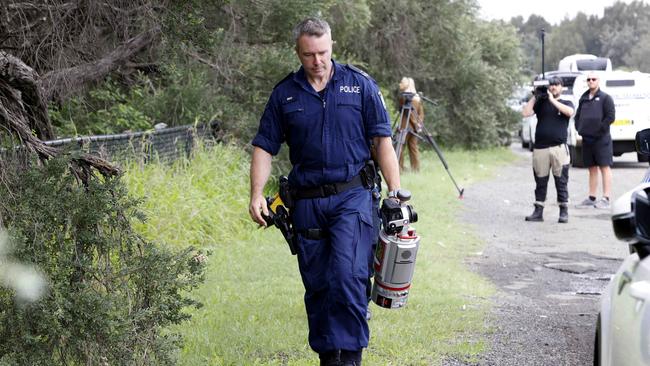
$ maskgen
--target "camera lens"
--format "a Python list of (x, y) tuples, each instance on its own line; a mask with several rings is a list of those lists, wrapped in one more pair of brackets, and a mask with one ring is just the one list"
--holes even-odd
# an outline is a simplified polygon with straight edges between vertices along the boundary
[(412, 206), (408, 205), (407, 205), (409, 216), (409, 221), (412, 223), (414, 223), (418, 221), (418, 217), (417, 213), (413, 208)]

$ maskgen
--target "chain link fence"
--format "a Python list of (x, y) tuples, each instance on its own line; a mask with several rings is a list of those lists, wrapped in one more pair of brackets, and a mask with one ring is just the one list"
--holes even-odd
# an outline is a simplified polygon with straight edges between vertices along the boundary
[[(125, 133), (110, 135), (100, 135), (69, 138), (47, 141), (43, 141), (46, 145), (69, 151), (80, 151), (98, 156), (110, 161), (122, 161), (133, 160), (144, 163), (152, 161), (170, 162), (183, 157), (189, 157), (198, 139), (219, 138), (219, 121), (213, 121), (206, 124), (188, 125), (169, 128), (159, 125), (152, 131)], [(11, 155), (17, 156), (5, 150), (0, 153), (0, 159), (7, 158)]]

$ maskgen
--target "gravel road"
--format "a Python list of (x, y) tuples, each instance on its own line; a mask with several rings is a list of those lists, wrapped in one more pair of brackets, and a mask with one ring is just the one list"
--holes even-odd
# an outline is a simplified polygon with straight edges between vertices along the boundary
[[(593, 361), (593, 341), (596, 318), (601, 293), (627, 253), (627, 246), (616, 240), (612, 230), (609, 210), (587, 209), (576, 209), (574, 205), (586, 198), (588, 177), (587, 169), (571, 168), (569, 188), (570, 204), (568, 224), (558, 224), (557, 219), (559, 210), (555, 202), (555, 188), (551, 178), (544, 217), (545, 221), (540, 223), (525, 222), (524, 217), (532, 212), (534, 197), (534, 184), (531, 165), (531, 153), (514, 144), (511, 149), (522, 158), (511, 165), (503, 167), (494, 179), (466, 187), (463, 210), (460, 214), (461, 219), (478, 233), (486, 245), (483, 251), (466, 259), (468, 266), (494, 283), (499, 290), (493, 299), (494, 306), (491, 316), (486, 320), (488, 349), (477, 364), (456, 360), (446, 360), (444, 365), (591, 365)], [(617, 197), (640, 182), (648, 165), (637, 163), (635, 154), (627, 154), (615, 160), (613, 170), (613, 196)]]

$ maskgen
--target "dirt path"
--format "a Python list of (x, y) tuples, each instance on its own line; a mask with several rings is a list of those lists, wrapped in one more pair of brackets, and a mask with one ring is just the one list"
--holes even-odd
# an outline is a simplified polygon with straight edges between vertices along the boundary
[[(609, 210), (580, 210), (573, 207), (587, 196), (587, 169), (571, 168), (569, 188), (570, 197), (569, 224), (557, 223), (558, 209), (555, 203), (555, 189), (551, 179), (544, 217), (545, 221), (541, 223), (524, 222), (524, 217), (532, 212), (534, 183), (532, 173), (530, 153), (513, 144), (512, 150), (523, 158), (513, 164), (503, 168), (495, 179), (467, 187), (461, 219), (473, 227), (487, 245), (481, 253), (466, 260), (470, 267), (493, 282), (500, 292), (493, 299), (495, 304), (491, 318), (486, 321), (491, 330), (487, 335), (489, 346), (478, 365), (590, 365), (593, 361), (593, 339), (600, 294), (609, 279), (627, 253), (626, 245), (616, 240), (612, 231)], [(615, 158), (613, 193), (617, 197), (640, 182), (648, 165), (636, 163), (633, 157)], [(448, 360), (444, 365), (470, 365), (456, 360)]]

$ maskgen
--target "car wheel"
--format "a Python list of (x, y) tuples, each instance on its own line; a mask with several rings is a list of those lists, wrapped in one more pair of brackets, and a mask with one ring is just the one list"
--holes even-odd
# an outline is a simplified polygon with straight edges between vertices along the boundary
[(570, 146), (571, 165), (574, 167), (582, 167), (584, 166), (583, 162), (582, 149), (581, 147), (574, 146)]
[(637, 161), (640, 162), (649, 162), (649, 157), (641, 154), (637, 153)]
[(595, 335), (594, 346), (594, 354), (593, 365), (596, 366), (600, 366), (601, 364), (600, 360), (601, 354), (600, 336), (601, 328), (601, 323), (600, 314), (599, 312), (597, 319)]

